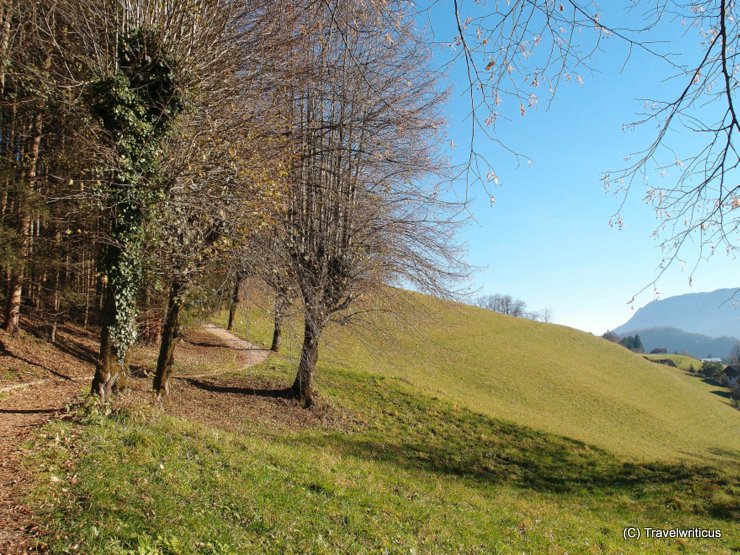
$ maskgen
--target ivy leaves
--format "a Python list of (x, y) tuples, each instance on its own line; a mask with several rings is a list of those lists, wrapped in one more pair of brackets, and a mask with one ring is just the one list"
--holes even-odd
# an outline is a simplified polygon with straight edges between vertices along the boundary
[(153, 31), (137, 30), (121, 38), (118, 56), (118, 69), (112, 74), (90, 83), (87, 93), (87, 100), (91, 114), (108, 133), (117, 161), (116, 167), (106, 169), (110, 179), (107, 194), (115, 211), (115, 223), (112, 230), (113, 245), (109, 247), (105, 262), (105, 269), (115, 301), (115, 314), (109, 332), (121, 363), (136, 338), (136, 298), (141, 283), (145, 227), (154, 203), (164, 197), (162, 173), (158, 163), (158, 155), (162, 140), (170, 130), (175, 118), (184, 108), (183, 96), (177, 86), (173, 66), (161, 54), (157, 36)]

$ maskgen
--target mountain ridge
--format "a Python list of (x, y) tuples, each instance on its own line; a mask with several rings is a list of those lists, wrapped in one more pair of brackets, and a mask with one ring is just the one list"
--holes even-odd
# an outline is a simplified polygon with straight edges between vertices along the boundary
[(642, 307), (625, 323), (611, 331), (621, 336), (631, 335), (642, 330), (661, 328), (674, 328), (685, 333), (702, 335), (713, 339), (727, 337), (736, 338), (740, 337), (740, 288), (726, 288), (708, 292), (690, 293), (653, 301)]

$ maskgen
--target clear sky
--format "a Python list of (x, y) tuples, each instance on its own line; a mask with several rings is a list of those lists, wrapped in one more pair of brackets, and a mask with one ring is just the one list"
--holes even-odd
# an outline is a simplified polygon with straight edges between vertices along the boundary
[[(658, 223), (653, 209), (643, 201), (644, 189), (634, 189), (623, 211), (624, 229), (609, 226), (610, 217), (619, 207), (620, 199), (603, 191), (601, 173), (622, 168), (625, 156), (645, 148), (654, 137), (650, 130), (622, 132), (623, 124), (631, 122), (644, 104), (638, 98), (666, 98), (672, 86), (662, 81), (672, 73), (664, 63), (636, 52), (622, 71), (627, 49), (615, 39), (607, 40), (593, 62), (599, 73), (583, 72), (583, 85), (571, 83), (561, 87), (553, 105), (548, 111), (542, 98), (540, 107), (520, 117), (518, 103), (503, 107), (511, 122), (501, 121), (496, 128), (497, 137), (519, 152), (525, 153), (535, 163), (518, 165), (516, 160), (490, 143), (481, 142), (479, 148), (495, 166), (502, 185), (493, 189), (497, 204), (491, 207), (487, 193), (478, 186), (471, 189), (471, 209), (476, 221), (461, 234), (469, 249), (468, 261), (480, 268), (473, 280), (480, 293), (508, 293), (525, 301), (531, 311), (547, 307), (553, 311), (555, 322), (599, 334), (623, 324), (636, 309), (656, 298), (652, 288), (637, 296), (633, 305), (628, 302), (657, 276), (661, 253), (652, 234)], [(740, 285), (735, 275), (737, 261), (721, 253), (700, 264), (689, 286), (690, 266), (673, 265), (656, 284), (661, 297)], [(446, 76), (454, 89), (447, 111), (451, 139), (457, 143), (454, 156), (466, 156), (470, 129), (467, 83), (463, 67), (458, 63)], [(450, 0), (434, 4), (430, 20), (437, 41), (452, 41), (456, 33)], [(678, 45), (699, 42), (695, 33), (681, 37), (683, 30), (678, 23), (661, 31)], [(619, 11), (603, 14), (605, 24), (626, 17)], [(439, 48), (434, 58), (440, 62), (449, 58), (451, 51)], [(695, 261), (695, 253), (688, 249), (683, 253), (689, 263)], [(613, 9), (619, 2), (607, 3)]]

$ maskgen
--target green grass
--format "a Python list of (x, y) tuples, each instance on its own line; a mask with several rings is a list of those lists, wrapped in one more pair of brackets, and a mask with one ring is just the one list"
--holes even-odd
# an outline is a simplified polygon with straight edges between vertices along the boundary
[[(610, 453), (584, 443), (482, 415), (443, 400), (430, 398), (398, 379), (349, 370), (325, 362), (319, 381), (325, 403), (346, 412), (356, 423), (345, 430), (316, 427), (294, 432), (244, 421), (232, 433), (149, 411), (53, 423), (37, 441), (37, 452), (28, 465), (38, 469), (31, 502), (42, 517), (51, 553), (129, 554), (202, 553), (567, 553), (728, 553), (740, 540), (736, 525), (737, 479), (717, 470), (684, 464), (622, 462)], [(622, 540), (624, 526), (697, 527), (723, 530), (723, 540)], [(251, 372), (277, 382), (291, 379), (292, 361), (279, 358)]]
[[(425, 394), (438, 396), (460, 406), (485, 415), (586, 442), (619, 455), (640, 460), (693, 460), (738, 465), (740, 414), (717, 387), (675, 369), (651, 363), (613, 343), (564, 326), (538, 323), (497, 314), (489, 311), (414, 294), (395, 292), (395, 298), (389, 302), (396, 315), (383, 314), (372, 318), (359, 328), (338, 325), (325, 333), (320, 353), (320, 373), (327, 362), (373, 374), (401, 378)], [(248, 318), (241, 314), (235, 332), (264, 346), (269, 345), (272, 324), (269, 300), (255, 304), (253, 293)], [(286, 353), (294, 358), (300, 349), (301, 326), (294, 320), (286, 336)], [(215, 317), (218, 323), (225, 324), (225, 313)]]
[(644, 354), (643, 356), (648, 359), (656, 361), (666, 359), (672, 360), (680, 370), (688, 371), (693, 367), (694, 370), (698, 372), (702, 366), (701, 360), (686, 355), (666, 354)]
[[(261, 399), (258, 411), (224, 411), (214, 422), (196, 406), (181, 419), (134, 403), (108, 417), (92, 414), (46, 427), (26, 465), (36, 476), (29, 497), (52, 553), (130, 554), (209, 553), (730, 553), (739, 543), (737, 412), (703, 380), (650, 362), (604, 340), (564, 327), (534, 323), (417, 295), (401, 294), (391, 302), (395, 314), (375, 316), (359, 329), (339, 326), (326, 333), (317, 377), (323, 410), (338, 417), (291, 426), (305, 413), (294, 403)], [(247, 371), (256, 384), (289, 385), (294, 375), (301, 327), (295, 317), (286, 333), (285, 354)], [(623, 540), (625, 526), (722, 530), (722, 539)], [(270, 303), (237, 322), (236, 332), (266, 346), (271, 336)], [(289, 411), (289, 416), (280, 422), (261, 410)], [(257, 403), (248, 395), (236, 402)], [(213, 360), (213, 370), (228, 361)]]

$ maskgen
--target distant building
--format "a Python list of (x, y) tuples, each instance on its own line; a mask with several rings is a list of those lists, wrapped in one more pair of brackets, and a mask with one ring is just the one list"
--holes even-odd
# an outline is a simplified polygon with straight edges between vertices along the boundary
[(650, 354), (667, 354), (667, 349), (665, 348), (656, 348), (652, 350), (651, 349)]
[(707, 362), (722, 363), (722, 359), (720, 358), (703, 358), (702, 357), (701, 362)]

